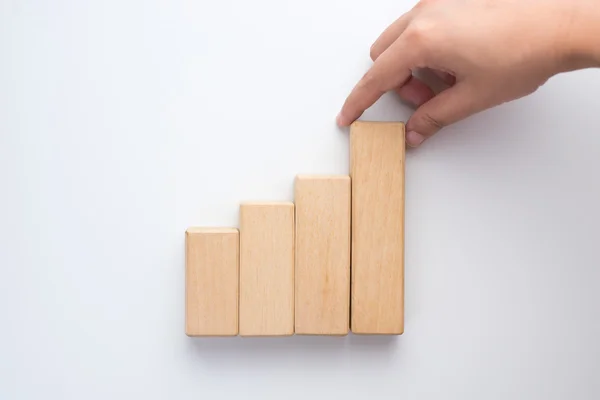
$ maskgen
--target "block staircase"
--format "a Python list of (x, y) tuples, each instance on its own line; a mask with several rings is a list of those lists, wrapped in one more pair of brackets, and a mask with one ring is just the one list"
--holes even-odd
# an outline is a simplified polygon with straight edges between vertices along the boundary
[(399, 335), (404, 332), (404, 208), (405, 128), (402, 122), (379, 122), (357, 121), (350, 127), (350, 175), (298, 175), (295, 180), (294, 202), (245, 202), (240, 204), (239, 227), (189, 227), (186, 232), (185, 334), (191, 337), (208, 336), (237, 336), (346, 335), (351, 331), (356, 334)]

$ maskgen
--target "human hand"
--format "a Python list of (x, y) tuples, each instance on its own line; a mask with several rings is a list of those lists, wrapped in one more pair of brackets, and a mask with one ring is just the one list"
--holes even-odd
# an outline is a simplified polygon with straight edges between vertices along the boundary
[[(600, 23), (597, 0), (421, 0), (414, 8), (390, 25), (372, 45), (370, 54), (374, 63), (348, 96), (337, 118), (338, 125), (347, 127), (386, 92), (395, 90), (401, 98), (415, 106), (416, 110), (407, 123), (406, 143), (414, 148), (444, 127), (489, 108), (533, 93), (552, 76), (561, 72), (598, 65), (597, 44), (589, 45), (593, 37), (598, 38)], [(430, 69), (448, 86), (436, 96), (429, 86), (411, 74), (418, 69)]]

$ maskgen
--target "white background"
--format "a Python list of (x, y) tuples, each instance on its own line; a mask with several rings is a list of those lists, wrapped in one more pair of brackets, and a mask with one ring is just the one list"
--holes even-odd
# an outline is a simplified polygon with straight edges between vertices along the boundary
[[(184, 334), (184, 230), (191, 225), (236, 225), (240, 200), (292, 200), (293, 177), (298, 173), (348, 173), (348, 133), (335, 127), (334, 118), (347, 93), (369, 65), (369, 45), (390, 22), (409, 9), (415, 1), (383, 0), (76, 1), (0, 0), (0, 399), (7, 399), (356, 399), (377, 398), (432, 399), (600, 399), (600, 135), (600, 71), (589, 70), (558, 76), (530, 97), (481, 114), (447, 129), (406, 158), (406, 333), (400, 337), (293, 338), (275, 339), (189, 339)], [(405, 121), (412, 110), (388, 95), (364, 114), (365, 119)]]

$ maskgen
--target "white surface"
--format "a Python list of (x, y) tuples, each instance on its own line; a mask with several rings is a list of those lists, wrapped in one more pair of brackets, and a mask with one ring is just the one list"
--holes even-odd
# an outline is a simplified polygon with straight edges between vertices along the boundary
[[(240, 200), (291, 199), (295, 173), (347, 173), (348, 134), (335, 128), (334, 118), (348, 91), (369, 64), (369, 45), (386, 26), (415, 2), (394, 0), (360, 1), (149, 1), (1, 0), (0, 5), (0, 399), (310, 399), (314, 398), (489, 399), (599, 399), (600, 395), (600, 258), (598, 251), (600, 218), (600, 118), (598, 98), (600, 71), (584, 71), (556, 77), (533, 96), (477, 116), (450, 128), (407, 157), (406, 334), (398, 338), (317, 338), (194, 340), (184, 336), (184, 294), (183, 233), (188, 225), (236, 225)], [(366, 113), (365, 119), (406, 120), (411, 111), (389, 95)]]

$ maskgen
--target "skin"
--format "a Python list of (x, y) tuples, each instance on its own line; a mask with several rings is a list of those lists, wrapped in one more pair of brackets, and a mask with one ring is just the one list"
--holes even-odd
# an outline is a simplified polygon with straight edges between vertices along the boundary
[[(406, 143), (412, 147), (417, 147), (443, 128), (484, 110), (531, 94), (556, 74), (580, 69), (600, 66), (600, 0), (421, 0), (415, 7), (391, 24), (372, 45), (370, 53), (373, 64), (347, 97), (337, 118), (338, 126), (347, 126), (357, 119), (386, 92), (393, 90), (404, 100), (414, 105), (416, 110), (407, 122)], [(425, 83), (412, 74), (419, 69), (430, 69), (446, 86), (438, 95)]]

